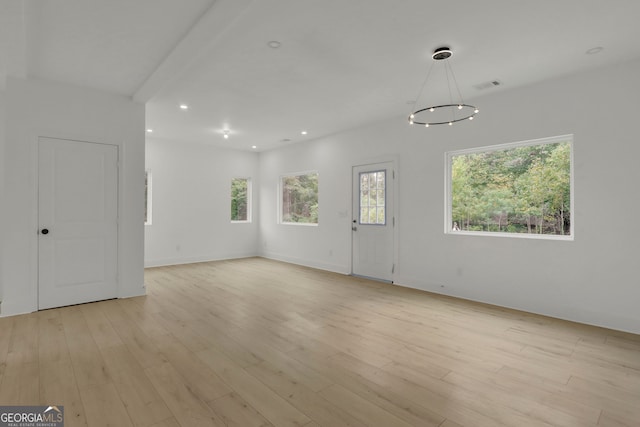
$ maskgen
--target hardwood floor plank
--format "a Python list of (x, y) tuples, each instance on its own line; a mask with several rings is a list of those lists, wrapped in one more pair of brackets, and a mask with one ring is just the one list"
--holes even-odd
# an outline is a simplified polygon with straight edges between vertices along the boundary
[(634, 351), (640, 351), (640, 338), (636, 335), (614, 331), (611, 331), (611, 334), (608, 334), (605, 339), (605, 343), (607, 347), (612, 346), (612, 347), (628, 349)]
[(102, 307), (113, 303), (113, 301), (105, 301), (92, 304), (84, 304), (79, 306), (82, 312), (95, 343), (99, 349), (122, 345), (123, 343), (112, 325), (104, 314), (101, 308)]
[(603, 411), (599, 421), (598, 426), (603, 427), (636, 427), (640, 424), (637, 419), (635, 420), (625, 419), (619, 416), (613, 414), (606, 411)]
[(142, 367), (128, 350), (126, 346), (122, 345), (108, 347), (101, 350), (116, 388), (134, 425), (139, 426), (148, 426), (171, 417), (171, 412), (145, 373)]
[(120, 307), (114, 301), (110, 304), (103, 305), (101, 308), (109, 320), (122, 341), (141, 366), (145, 368), (161, 365), (167, 361), (160, 353), (153, 343), (150, 337), (146, 335)]
[(117, 390), (113, 384), (108, 384), (88, 385), (80, 387), (81, 391), (81, 397), (85, 408), (88, 425), (92, 427), (105, 427), (109, 426), (128, 427), (134, 425), (129, 417), (124, 405)]
[(339, 385), (333, 385), (318, 392), (324, 398), (362, 422), (367, 426), (374, 427), (374, 426), (385, 427), (391, 426), (398, 427), (411, 427), (408, 423), (362, 398), (356, 394)]
[(47, 361), (51, 361), (70, 360), (69, 352), (67, 344), (61, 316), (59, 311), (53, 310), (47, 310), (38, 313), (38, 343), (39, 359), (40, 363)]
[(600, 408), (589, 405), (577, 400), (573, 399), (565, 393), (567, 385), (550, 381), (529, 372), (518, 370), (506, 366), (495, 375), (487, 375), (483, 377), (477, 377), (483, 381), (491, 383), (495, 387), (503, 388), (513, 395), (522, 396), (527, 396), (529, 400), (560, 411), (582, 420), (586, 423), (592, 422), (598, 419), (601, 412)]
[(225, 426), (230, 427), (272, 427), (273, 425), (260, 414), (257, 410), (252, 407), (236, 393), (230, 393), (215, 400), (207, 403), (214, 411), (222, 416)]
[(322, 396), (316, 393), (290, 376), (277, 368), (272, 366), (267, 362), (262, 363), (245, 368), (247, 372), (265, 384), (280, 396), (307, 416), (321, 425), (336, 427), (347, 426), (354, 426), (365, 427), (364, 423), (359, 421), (348, 412), (333, 404)]
[(4, 373), (0, 385), (0, 401), (2, 405), (37, 405), (40, 400), (39, 389), (40, 376), (38, 362), (33, 363), (9, 363)]
[[(437, 387), (433, 388), (418, 381), (420, 374), (412, 372), (405, 376), (403, 372), (398, 372), (396, 375), (367, 364), (347, 354), (339, 354), (330, 357), (331, 361), (340, 365), (345, 369), (353, 372), (382, 387), (387, 388), (391, 391), (435, 413), (465, 425), (483, 426), (512, 425), (499, 420), (495, 417), (503, 415), (501, 411), (494, 410), (484, 411), (481, 404), (479, 408), (476, 396), (462, 390), (453, 390), (443, 382)], [(497, 408), (500, 403), (496, 402)]]
[(197, 355), (186, 347), (172, 335), (166, 335), (161, 337), (155, 337), (153, 340), (159, 350), (163, 355), (183, 378), (190, 389), (195, 394), (202, 400), (206, 402), (213, 400), (230, 393), (231, 389), (220, 379), (210, 367), (197, 357)]
[(161, 308), (151, 300), (144, 296), (136, 297), (118, 300), (118, 305), (129, 317), (144, 334), (151, 337), (158, 335), (165, 335), (170, 333), (167, 329), (160, 325), (157, 320), (156, 315), (161, 312)]
[(181, 427), (180, 425), (174, 417), (170, 418), (162, 421), (151, 426), (149, 427)]
[(336, 383), (355, 393), (364, 399), (394, 415), (411, 425), (418, 427), (437, 427), (444, 421), (444, 417), (427, 409), (408, 399), (392, 391), (387, 387), (368, 380), (349, 369), (344, 368), (329, 357), (333, 355), (319, 354), (315, 351), (303, 349), (287, 354), (318, 371)]
[(255, 353), (259, 355), (262, 361), (266, 361), (272, 366), (287, 372), (302, 384), (317, 392), (332, 385), (332, 382), (308, 366), (306, 366), (282, 351), (273, 347), (259, 335), (239, 331), (233, 335), (236, 340), (251, 348)]
[[(169, 312), (166, 312), (154, 315), (155, 321), (170, 333), (173, 340), (177, 340), (183, 345), (191, 351), (195, 352), (206, 349), (210, 346), (209, 342), (203, 337), (194, 331), (189, 325), (191, 322), (196, 323), (195, 319), (188, 321), (183, 317), (179, 318), (175, 315)], [(162, 336), (155, 336), (159, 341), (165, 338)]]
[(111, 379), (105, 363), (91, 334), (91, 333), (79, 306), (61, 308), (61, 314), (66, 340), (70, 355), (75, 376), (78, 386), (97, 385), (110, 383)]
[(207, 349), (196, 354), (244, 400), (254, 408), (275, 426), (300, 427), (311, 421), (308, 417), (270, 389), (263, 383), (248, 373), (241, 367), (221, 352), (215, 349)]
[(118, 424), (151, 427), (226, 425), (306, 427), (352, 425), (367, 425), (431, 427), (488, 426), (640, 426), (640, 335), (599, 328), (290, 264), (259, 258), (251, 258), (146, 269), (147, 296), (56, 309), (0, 319), (0, 404), (63, 404), (69, 426)]
[(44, 359), (40, 361), (40, 378), (39, 387), (40, 397), (39, 404), (48, 406), (53, 405), (59, 405), (64, 406), (65, 418), (65, 426), (70, 427), (79, 427), (88, 425), (83, 404), (73, 370), (71, 359), (68, 357), (56, 360)]
[(566, 393), (570, 393), (577, 398), (586, 403), (610, 413), (615, 414), (624, 419), (636, 420), (640, 420), (640, 415), (639, 394), (626, 392), (607, 385), (578, 377), (574, 375), (570, 380), (567, 386)]
[(252, 345), (246, 345), (238, 339), (241, 335), (236, 327), (229, 329), (221, 330), (218, 325), (217, 318), (205, 317), (197, 321), (190, 325), (196, 333), (209, 343), (208, 348), (215, 348), (219, 350), (239, 364), (244, 367), (259, 363), (263, 360), (258, 354), (259, 352), (253, 349)]
[[(524, 398), (520, 395), (511, 392), (500, 387), (492, 387), (495, 399), (499, 399), (502, 404), (511, 409), (530, 418), (534, 422), (556, 426), (596, 426), (600, 414), (589, 419), (583, 416), (570, 414), (539, 402), (535, 400)], [(456, 373), (457, 372), (453, 371), (442, 379), (443, 381), (453, 385), (457, 388), (465, 390), (473, 394), (481, 395), (491, 385), (487, 382)]]
[(0, 318), (0, 377), (2, 376), (5, 370), (11, 339), (13, 334), (13, 330), (15, 315), (14, 317)]
[(161, 365), (148, 368), (145, 371), (147, 375), (158, 391), (178, 422), (182, 427), (199, 426), (205, 427), (208, 426), (219, 427), (224, 426), (224, 420), (210, 408), (206, 404), (194, 391), (189, 384), (169, 362), (166, 362)]
[(15, 316), (6, 358), (6, 365), (15, 365), (37, 363), (39, 354), (38, 349), (38, 313), (32, 313), (21, 316)]

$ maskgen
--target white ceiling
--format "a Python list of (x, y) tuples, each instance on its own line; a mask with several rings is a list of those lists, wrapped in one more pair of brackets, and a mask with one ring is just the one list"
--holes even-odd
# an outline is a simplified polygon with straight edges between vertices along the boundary
[[(634, 0), (543, 0), (524, 2), (509, 0), (322, 0), (0, 0), (0, 83), (6, 75), (27, 76), (75, 84), (127, 95), (147, 104), (147, 127), (153, 128), (153, 137), (249, 150), (253, 144), (262, 150), (320, 137), (391, 116), (404, 121), (432, 63), (430, 56), (434, 48), (448, 44), (454, 52), (451, 62), (466, 102), (485, 94), (640, 57), (640, 1)], [(444, 81), (433, 73), (423, 99), (430, 104), (448, 100)], [(496, 79), (503, 85), (481, 91), (473, 86)], [(599, 54), (587, 55), (586, 50), (599, 46), (604, 48)], [(279, 49), (269, 48), (268, 41), (280, 41)], [(230, 139), (222, 138), (222, 129), (231, 129)], [(190, 105), (186, 112), (178, 108), (180, 102)]]

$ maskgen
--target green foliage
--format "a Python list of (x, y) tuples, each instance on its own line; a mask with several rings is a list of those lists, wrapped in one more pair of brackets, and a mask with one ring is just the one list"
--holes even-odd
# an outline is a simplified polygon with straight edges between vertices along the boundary
[(287, 176), (282, 178), (282, 222), (307, 223), (318, 224), (318, 173), (311, 173), (311, 174), (292, 176)]
[(495, 151), (455, 156), (452, 160), (451, 194), (452, 210), (452, 221), (456, 222), (462, 230), (569, 235), (570, 228), (570, 144), (565, 142), (527, 146)]
[(244, 178), (233, 178), (231, 184), (231, 221), (248, 221), (248, 179)]
[(386, 182), (386, 171), (378, 171), (374, 172), (360, 173), (360, 223), (365, 224), (385, 224), (386, 220), (385, 216), (386, 212), (385, 206), (386, 200), (386, 192), (385, 188)]

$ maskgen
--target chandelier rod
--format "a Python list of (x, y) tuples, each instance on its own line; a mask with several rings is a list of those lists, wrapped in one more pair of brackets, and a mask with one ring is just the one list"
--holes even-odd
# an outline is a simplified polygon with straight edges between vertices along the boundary
[(415, 109), (418, 105), (418, 103), (420, 99), (430, 75), (435, 64), (435, 61), (433, 61), (430, 66), (427, 75), (422, 84), (419, 91), (417, 96), (414, 102), (413, 108)]

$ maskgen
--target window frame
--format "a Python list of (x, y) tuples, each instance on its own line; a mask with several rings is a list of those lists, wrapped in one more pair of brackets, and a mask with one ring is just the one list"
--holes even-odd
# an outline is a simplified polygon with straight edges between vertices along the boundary
[(318, 184), (317, 196), (318, 202), (318, 210), (319, 208), (320, 195), (319, 174), (318, 170), (307, 170), (309, 171), (295, 172), (282, 174), (279, 176), (277, 197), (278, 201), (277, 206), (278, 211), (277, 216), (277, 223), (281, 225), (287, 225), (304, 226), (315, 227), (319, 226), (319, 211), (317, 222), (313, 223), (307, 222), (294, 222), (284, 221), (283, 216), (283, 199), (284, 183), (283, 185), (284, 178), (292, 177), (296, 177), (315, 174), (317, 176)]
[[(359, 195), (358, 205), (359, 209), (358, 216), (358, 225), (387, 226), (386, 206), (387, 208), (387, 170), (385, 169), (376, 170), (367, 172), (361, 172), (358, 174), (359, 184)], [(373, 223), (369, 222), (362, 223), (362, 187), (362, 176), (366, 174), (373, 174), (384, 173), (384, 203), (382, 206), (384, 210), (384, 222), (380, 223), (380, 222)], [(366, 208), (371, 209), (371, 205), (367, 205)], [(381, 205), (376, 205), (375, 208), (378, 209)], [(376, 186), (376, 191), (380, 190)], [(376, 215), (377, 218), (377, 212)]]
[[(556, 136), (522, 141), (458, 150), (450, 151), (445, 153), (445, 197), (444, 230), (445, 234), (476, 236), (499, 237), (533, 239), (549, 240), (572, 241), (575, 239), (575, 213), (574, 200), (575, 194), (574, 171), (574, 134), (567, 134)], [(457, 230), (453, 230), (452, 207), (452, 160), (456, 156), (506, 150), (514, 148), (539, 145), (553, 144), (556, 143), (568, 143), (569, 147), (570, 211), (569, 235), (565, 235), (526, 233), (500, 232)]]
[(247, 192), (246, 196), (247, 200), (247, 220), (236, 220), (230, 219), (231, 223), (252, 223), (252, 181), (251, 177), (241, 176), (236, 177), (232, 177), (230, 183), (231, 183), (230, 188), (229, 198), (230, 204), (232, 199), (231, 189), (233, 185), (233, 180), (246, 180), (247, 184)]
[(153, 215), (152, 216), (153, 209), (153, 205), (152, 201), (153, 197), (153, 187), (152, 183), (153, 183), (152, 173), (150, 169), (145, 169), (145, 193), (146, 215), (144, 218), (144, 225), (152, 225), (152, 221)]

